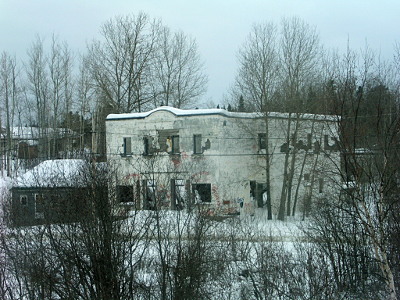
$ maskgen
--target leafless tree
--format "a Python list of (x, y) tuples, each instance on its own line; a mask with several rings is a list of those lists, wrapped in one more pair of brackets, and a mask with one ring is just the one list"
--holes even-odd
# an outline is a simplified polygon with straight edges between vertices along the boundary
[(106, 22), (101, 29), (103, 40), (95, 40), (89, 47), (90, 67), (93, 78), (100, 95), (113, 107), (114, 112), (119, 113), (137, 111), (143, 110), (151, 99), (150, 88), (150, 68), (154, 58), (154, 53), (157, 40), (159, 36), (160, 25), (159, 21), (150, 19), (148, 15), (141, 13), (136, 16), (133, 15), (116, 17)]
[[(71, 104), (72, 100), (72, 55), (66, 43), (61, 44), (55, 36), (53, 35), (51, 42), (51, 46), (48, 61), (49, 79), (50, 101), (52, 116), (49, 124), (53, 130), (52, 134), (50, 135), (52, 142), (49, 148), (51, 158), (52, 157), (56, 156), (58, 151), (56, 143), (56, 139), (61, 137), (58, 128), (61, 123), (63, 117), (67, 116), (72, 106)], [(65, 124), (69, 129), (72, 124)]]
[(0, 116), (0, 119), (5, 116), (5, 121), (6, 129), (4, 133), (6, 142), (4, 145), (4, 152), (2, 155), (5, 161), (1, 160), (1, 171), (2, 175), (4, 166), (6, 167), (6, 172), (7, 176), (11, 176), (12, 172), (11, 159), (13, 147), (12, 142), (12, 128), (14, 124), (14, 116), (15, 108), (17, 104), (18, 94), (19, 93), (17, 80), (18, 72), (16, 63), (16, 59), (11, 57), (7, 52), (3, 52), (0, 59), (0, 93), (5, 115)]
[(164, 105), (182, 108), (192, 105), (204, 93), (206, 88), (207, 78), (204, 74), (202, 65), (195, 40), (189, 37), (182, 32), (172, 33), (169, 28), (165, 27), (160, 31), (160, 37), (157, 44), (154, 63), (152, 67), (152, 84), (155, 106)]
[[(299, 122), (306, 108), (301, 103), (303, 89), (315, 78), (317, 61), (317, 55), (319, 51), (319, 40), (314, 28), (297, 18), (283, 19), (280, 35), (276, 26), (272, 23), (255, 25), (247, 40), (239, 52), (239, 68), (232, 94), (237, 100), (244, 99), (244, 103), (248, 109), (262, 113), (265, 119), (266, 129), (266, 140), (269, 140), (268, 112), (275, 110), (289, 112), (289, 116), (286, 129), (284, 129), (287, 144), (289, 145), (294, 136), (295, 140), (299, 129)], [(284, 220), (286, 212), (290, 216), (294, 171), (296, 159), (296, 151), (287, 151), (285, 155), (285, 162), (283, 168), (284, 176), (278, 218)], [(270, 168), (272, 156), (269, 144), (266, 150), (266, 172), (267, 198), (270, 199)], [(270, 204), (267, 204), (267, 209), (270, 210)], [(272, 219), (272, 214), (267, 217)]]
[[(274, 24), (270, 23), (259, 25), (255, 24), (245, 43), (239, 51), (239, 70), (235, 81), (235, 85), (233, 91), (233, 96), (237, 98), (244, 97), (247, 106), (258, 111), (263, 113), (265, 120), (266, 141), (269, 140), (269, 130), (268, 113), (273, 105), (275, 98), (275, 94), (278, 82), (279, 66), (279, 55), (276, 50), (277, 41), (276, 43), (277, 30)], [(266, 179), (268, 219), (272, 219), (270, 180), (271, 150), (268, 142), (266, 144), (266, 156), (265, 163)]]
[[(1, 249), (5, 255), (8, 286), (6, 299), (112, 299), (149, 298), (149, 292), (145, 279), (136, 271), (142, 267), (142, 259), (149, 242), (148, 235), (151, 222), (150, 218), (133, 212), (128, 219), (118, 207), (115, 192), (108, 184), (113, 172), (111, 168), (106, 171), (103, 164), (99, 166), (91, 161), (82, 165), (77, 172), (76, 181), (77, 187), (58, 195), (67, 199), (67, 204), (75, 200), (80, 203), (78, 213), (81, 217), (75, 222), (46, 222), (51, 219), (58, 198), (43, 195), (46, 205), (46, 219), (42, 226), (8, 228), (6, 233), (1, 236)], [(58, 215), (66, 220), (72, 217), (63, 214)], [(63, 205), (62, 209), (65, 214), (69, 213)]]
[[(331, 210), (324, 214), (327, 228), (333, 228), (333, 232), (325, 236), (335, 242), (338, 237), (343, 240), (338, 242), (340, 248), (353, 245), (355, 251), (360, 251), (357, 255), (357, 259), (373, 260), (371, 266), (375, 265), (379, 271), (377, 277), (383, 279), (388, 299), (396, 299), (397, 292), (394, 271), (396, 267), (389, 258), (392, 243), (389, 238), (390, 234), (391, 222), (397, 219), (398, 212), (393, 210), (398, 204), (398, 155), (397, 150), (399, 141), (398, 130), (400, 122), (398, 116), (398, 102), (396, 98), (395, 87), (391, 83), (397, 80), (387, 80), (379, 75), (380, 65), (371, 49), (367, 48), (360, 55), (350, 50), (346, 52), (341, 61), (336, 62), (332, 67), (336, 68), (336, 84), (335, 97), (337, 112), (341, 117), (339, 124), (341, 139), (340, 143), (342, 156), (342, 164), (337, 166), (338, 189), (342, 195), (336, 195), (332, 190), (332, 195), (325, 200), (331, 202)], [(352, 224), (345, 230), (331, 218), (336, 218), (342, 224)], [(350, 268), (356, 275), (359, 267), (351, 265)], [(348, 228), (353, 228), (354, 232), (348, 232)], [(325, 202), (321, 207), (328, 207)], [(348, 256), (355, 255), (344, 252)], [(356, 287), (358, 282), (353, 283)]]
[(30, 96), (28, 99), (31, 109), (34, 114), (32, 122), (39, 127), (39, 156), (45, 157), (48, 151), (47, 142), (45, 138), (45, 130), (49, 125), (49, 118), (48, 111), (50, 111), (49, 97), (50, 99), (49, 89), (48, 74), (46, 69), (47, 59), (44, 50), (43, 41), (38, 35), (28, 51), (28, 62), (26, 66), (28, 90)]

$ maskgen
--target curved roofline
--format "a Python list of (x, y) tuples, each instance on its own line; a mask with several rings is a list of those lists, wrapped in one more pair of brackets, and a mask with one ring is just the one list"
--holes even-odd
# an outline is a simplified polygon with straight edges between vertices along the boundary
[[(240, 112), (230, 112), (223, 109), (189, 109), (185, 110), (172, 107), (168, 106), (162, 106), (146, 112), (132, 113), (110, 114), (106, 117), (106, 121), (113, 120), (143, 119), (147, 117), (156, 112), (162, 111), (166, 111), (171, 113), (176, 116), (188, 116), (211, 115), (220, 115), (225, 117), (236, 118), (245, 118), (249, 119), (262, 118), (264, 114), (255, 112), (250, 113)], [(338, 120), (338, 116), (323, 115), (309, 114), (302, 114), (301, 118), (304, 119), (322, 120), (329, 121), (334, 121)], [(289, 114), (288, 113), (268, 112), (269, 117), (278, 118), (288, 118)]]

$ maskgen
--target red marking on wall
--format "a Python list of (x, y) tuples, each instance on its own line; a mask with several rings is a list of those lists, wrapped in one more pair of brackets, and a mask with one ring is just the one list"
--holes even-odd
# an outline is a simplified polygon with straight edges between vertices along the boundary
[(217, 206), (221, 205), (221, 203), (218, 191), (218, 187), (216, 185), (212, 185), (212, 190), (211, 188), (212, 195), (216, 202)]
[(175, 167), (178, 167), (179, 166), (181, 162), (179, 158), (175, 159), (172, 159), (172, 163), (173, 162)]
[(132, 173), (127, 175), (123, 178), (126, 180), (130, 179), (131, 178), (140, 178), (140, 174), (136, 173)]
[(191, 176), (192, 181), (196, 182), (196, 181), (198, 182), (202, 176), (208, 176), (209, 174), (209, 172), (205, 171), (200, 171), (202, 172), (195, 173), (192, 175)]

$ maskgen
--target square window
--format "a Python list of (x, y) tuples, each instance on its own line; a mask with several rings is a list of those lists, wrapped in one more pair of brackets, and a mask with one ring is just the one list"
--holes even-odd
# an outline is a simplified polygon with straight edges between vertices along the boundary
[(122, 203), (133, 202), (134, 200), (134, 195), (133, 186), (127, 186), (119, 185), (115, 188), (117, 188), (116, 193), (117, 191), (117, 198), (118, 202)]
[(194, 197), (195, 203), (202, 203), (200, 202), (210, 203), (211, 201), (211, 184), (207, 183), (203, 184), (192, 184), (192, 190)]

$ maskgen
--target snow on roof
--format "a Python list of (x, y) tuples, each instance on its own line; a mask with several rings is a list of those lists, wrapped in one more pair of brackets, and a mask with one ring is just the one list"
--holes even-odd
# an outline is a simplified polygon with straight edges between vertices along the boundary
[[(24, 126), (21, 126), (17, 127), (11, 127), (11, 130), (12, 138), (16, 139), (27, 140), (38, 139), (40, 135), (39, 129), (40, 128), (31, 126), (31, 127)], [(70, 136), (78, 134), (72, 130), (68, 128), (47, 128), (47, 127), (42, 129), (42, 134), (45, 135), (55, 135), (53, 134), (61, 135), (65, 136), (66, 135)], [(3, 127), (2, 130), (1, 137), (4, 138), (6, 137), (6, 131)]]
[(62, 159), (60, 160), (48, 160), (43, 162), (14, 180), (13, 187), (61, 187), (82, 186), (82, 182), (78, 179), (80, 178), (79, 173), (86, 161), (79, 159)]
[[(262, 118), (264, 113), (259, 113), (255, 112), (251, 113), (239, 112), (230, 112), (223, 109), (189, 109), (185, 110), (167, 106), (162, 106), (157, 108), (150, 111), (145, 112), (133, 113), (109, 114), (105, 120), (113, 120), (136, 119), (142, 119), (147, 117), (156, 112), (162, 111), (166, 111), (171, 113), (177, 116), (188, 116), (211, 115), (221, 115), (226, 117), (241, 118)], [(301, 114), (301, 118), (304, 119), (322, 120), (331, 121), (337, 121), (338, 116), (321, 115), (311, 114)], [(269, 112), (268, 115), (269, 117), (278, 118), (289, 118), (289, 113)]]

